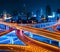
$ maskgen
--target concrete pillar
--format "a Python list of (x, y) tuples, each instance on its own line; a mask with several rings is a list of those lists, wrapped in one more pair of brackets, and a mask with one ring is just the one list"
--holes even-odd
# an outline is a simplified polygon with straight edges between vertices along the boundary
[(33, 35), (30, 31), (29, 33), (29, 37), (33, 38)]
[(10, 44), (14, 44), (14, 42), (13, 37), (10, 37)]
[(21, 28), (20, 31), (20, 35), (23, 36), (23, 32)]
[(5, 31), (6, 29), (6, 24), (5, 26)]
[(58, 45), (60, 49), (60, 41), (58, 44)]
[(52, 44), (52, 40), (50, 40), (49, 43)]
[(20, 29), (16, 29), (16, 33), (19, 33), (19, 35), (23, 36), (23, 33), (22, 29), (18, 30)]

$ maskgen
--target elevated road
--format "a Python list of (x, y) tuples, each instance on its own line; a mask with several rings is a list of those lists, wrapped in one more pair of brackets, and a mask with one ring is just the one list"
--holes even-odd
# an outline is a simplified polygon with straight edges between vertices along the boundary
[[(37, 52), (38, 49), (38, 52), (42, 51), (43, 49), (43, 52), (47, 51), (48, 52), (52, 51), (50, 52), (57, 51), (57, 52), (60, 51), (60, 49), (57, 47), (44, 43), (40, 42), (30, 38), (23, 33), (22, 30), (17, 30), (16, 34), (20, 40), (21, 40), (26, 43), (26, 44), (30, 46), (34, 49), (37, 49), (35, 51)], [(40, 50), (40, 48), (41, 48), (41, 49)]]
[[(16, 45), (4, 44), (0, 44), (0, 50), (8, 50), (10, 52), (56, 52), (54, 51), (50, 51), (40, 47), (38, 50), (38, 47), (34, 46), (35, 47), (29, 46), (24, 46)], [(58, 50), (58, 52), (59, 52), (59, 51)]]
[(10, 29), (0, 33), (0, 36), (2, 36), (14, 30), (15, 29), (10, 28)]
[(20, 40), (21, 40), (26, 43), (27, 46), (14, 45), (6, 44), (0, 44), (0, 50), (9, 50), (11, 52), (21, 52), (19, 51), (24, 52), (59, 52), (60, 50), (58, 47), (52, 46), (51, 45), (40, 42), (37, 41), (30, 38), (23, 33), (22, 30), (18, 30), (17, 29), (16, 34)]
[(10, 52), (32, 52), (31, 49), (33, 49), (29, 47), (31, 46), (23, 46), (17, 45), (5, 44), (0, 44), (0, 50), (4, 50)]
[[(60, 50), (59, 48), (48, 44), (37, 41), (30, 38), (21, 32), (20, 31), (21, 29), (24, 30), (31, 32), (38, 35), (46, 37), (52, 39), (59, 41), (60, 41), (60, 37), (59, 34), (55, 34), (50, 32), (48, 33), (49, 32), (42, 29), (38, 29), (30, 27), (24, 26), (19, 26), (19, 25), (14, 23), (10, 23), (0, 22), (0, 24), (2, 24), (7, 25), (11, 27), (15, 27), (17, 29), (20, 29), (18, 30), (17, 31), (16, 33), (19, 39), (20, 39), (28, 45), (31, 47), (29, 48), (34, 48), (30, 50), (34, 50), (31, 52), (35, 51), (33, 52), (45, 52), (45, 51), (48, 52), (59, 52)], [(44, 51), (42, 51), (43, 49)], [(18, 31), (19, 31), (19, 32), (18, 33)], [(56, 38), (57, 38), (57, 39), (56, 40)], [(42, 48), (42, 49), (41, 50), (41, 48)], [(37, 51), (37, 50), (38, 50), (39, 51)]]
[(19, 26), (18, 24), (14, 23), (12, 23), (0, 22), (0, 24), (4, 24), (10, 26), (10, 27), (14, 27), (18, 29), (22, 29), (33, 33), (38, 35), (46, 37), (57, 41), (60, 41), (60, 33), (53, 32), (46, 30), (42, 29), (34, 28), (27, 26)]
[(24, 30), (31, 32), (40, 36), (46, 37), (60, 42), (60, 33), (53, 32), (43, 29), (34, 28), (26, 26), (22, 26)]

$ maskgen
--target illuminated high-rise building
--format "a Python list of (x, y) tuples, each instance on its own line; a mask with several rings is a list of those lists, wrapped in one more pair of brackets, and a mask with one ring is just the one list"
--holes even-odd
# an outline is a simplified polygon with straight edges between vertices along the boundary
[(27, 20), (28, 20), (32, 17), (32, 13), (31, 12), (27, 12)]
[(3, 14), (3, 18), (4, 20), (7, 19), (7, 15), (5, 11)]
[(23, 4), (21, 12), (21, 20), (26, 20), (27, 19), (26, 15), (27, 17), (27, 11), (26, 4)]
[(58, 8), (57, 13), (60, 13), (60, 9), (59, 10)]
[(41, 7), (40, 16), (44, 15), (42, 14), (44, 13), (42, 8)]
[(46, 19), (48, 22), (48, 16), (51, 15), (51, 10), (50, 5), (47, 5), (46, 8)]
[(37, 10), (36, 13), (36, 18), (37, 22), (41, 22), (40, 14), (40, 10)]
[(22, 12), (25, 16), (27, 12), (26, 8), (26, 4), (24, 4), (22, 10)]
[(57, 19), (59, 19), (60, 17), (60, 9), (58, 9), (57, 12)]
[(53, 14), (48, 16), (48, 21), (51, 22), (58, 20), (57, 19), (56, 12), (52, 12), (52, 13)]

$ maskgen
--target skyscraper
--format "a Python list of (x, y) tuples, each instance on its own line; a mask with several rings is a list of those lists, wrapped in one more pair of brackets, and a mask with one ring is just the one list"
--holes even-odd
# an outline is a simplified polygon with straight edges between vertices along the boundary
[(60, 18), (60, 9), (57, 9), (57, 20), (59, 20)]
[(27, 12), (26, 5), (26, 4), (23, 4), (22, 12), (25, 16)]
[(58, 9), (57, 12), (58, 13), (60, 14), (60, 9)]
[(28, 20), (32, 17), (32, 13), (31, 12), (27, 12), (27, 20)]
[(46, 21), (48, 21), (48, 16), (51, 15), (51, 10), (50, 5), (47, 5), (46, 8)]
[(36, 18), (37, 22), (41, 22), (40, 14), (40, 10), (37, 10), (36, 13)]
[(40, 14), (41, 17), (43, 15), (43, 11), (41, 7)]

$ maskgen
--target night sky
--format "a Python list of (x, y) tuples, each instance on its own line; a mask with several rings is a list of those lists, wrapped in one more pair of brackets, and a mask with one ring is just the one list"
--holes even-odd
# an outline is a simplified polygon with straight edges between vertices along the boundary
[(46, 7), (46, 5), (50, 5), (53, 11), (58, 10), (56, 9), (60, 8), (60, 0), (0, 0), (0, 11), (6, 9), (6, 10), (10, 10), (11, 11), (17, 9), (15, 10), (21, 11), (23, 7), (24, 4), (26, 4), (26, 8), (29, 12), (31, 10), (32, 11), (36, 11), (38, 9), (43, 8), (44, 11)]

